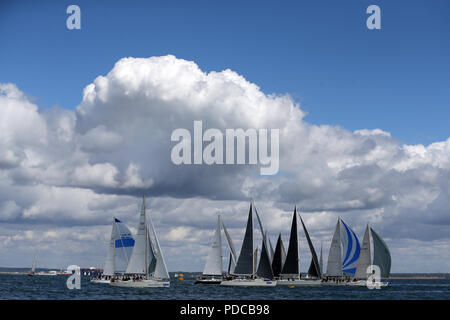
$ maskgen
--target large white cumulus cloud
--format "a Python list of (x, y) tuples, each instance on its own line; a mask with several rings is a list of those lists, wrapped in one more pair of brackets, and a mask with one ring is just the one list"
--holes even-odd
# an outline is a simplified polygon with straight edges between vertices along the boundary
[[(304, 120), (305, 114), (289, 95), (271, 95), (263, 93), (257, 86), (232, 70), (205, 73), (193, 62), (169, 56), (162, 57), (121, 59), (107, 75), (98, 77), (84, 89), (83, 98), (75, 111), (58, 108), (42, 110), (13, 84), (0, 84), (0, 221), (19, 233), (3, 236), (1, 250), (5, 250), (15, 242), (30, 241), (19, 226), (25, 226), (32, 232), (32, 224), (55, 228), (92, 228), (98, 239), (106, 240), (99, 231), (114, 214), (136, 223), (137, 201), (135, 197), (145, 193), (153, 198), (155, 222), (160, 223), (165, 244), (170, 247), (168, 260), (177, 265), (177, 253), (184, 251), (200, 257), (208, 241), (208, 233), (199, 232), (213, 227), (215, 214), (221, 212), (238, 239), (245, 222), (246, 202), (252, 197), (259, 207), (269, 230), (275, 233), (288, 230), (291, 209), (295, 203), (301, 208), (315, 242), (328, 241), (333, 224), (338, 215), (342, 215), (361, 233), (366, 222), (370, 221), (394, 249), (399, 244), (435, 242), (448, 243), (450, 195), (450, 139), (428, 145), (402, 145), (386, 131), (362, 128), (354, 132), (334, 126), (310, 124)], [(267, 128), (280, 129), (280, 171), (277, 176), (261, 177), (257, 166), (203, 165), (177, 166), (171, 163), (170, 152), (174, 144), (170, 140), (172, 130), (179, 128), (192, 129), (194, 120), (202, 120), (204, 128), (232, 129)]]

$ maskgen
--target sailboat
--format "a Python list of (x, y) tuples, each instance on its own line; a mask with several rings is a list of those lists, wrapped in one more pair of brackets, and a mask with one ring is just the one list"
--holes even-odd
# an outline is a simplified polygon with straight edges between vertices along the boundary
[(253, 203), (251, 203), (248, 218), (246, 230), (240, 254), (233, 272), (232, 274), (238, 276), (238, 277), (231, 280), (222, 281), (219, 285), (224, 286), (258, 287), (272, 287), (276, 286), (276, 280), (274, 280), (273, 272), (270, 260), (270, 254), (266, 244), (267, 234), (263, 232), (262, 237), (261, 255), (258, 267), (256, 269), (256, 262), (257, 252), (255, 255), (253, 240)]
[(336, 226), (332, 240), (327, 263), (327, 271), (323, 278), (322, 284), (333, 285), (344, 285), (349, 282), (355, 273), (357, 261), (360, 255), (361, 248), (357, 237), (354, 231), (339, 217)]
[(57, 275), (57, 271), (55, 270), (42, 271), (36, 272), (35, 269), (36, 271), (38, 253), (37, 250), (34, 256), (32, 267), (30, 271), (27, 274), (30, 276), (38, 275), (39, 276), (55, 276)]
[(215, 231), (212, 245), (203, 271), (203, 275), (196, 280), (195, 284), (220, 284), (222, 280), (222, 252), (221, 229), (221, 219), (219, 214), (218, 217), (217, 226)]
[[(374, 271), (373, 266), (377, 266), (380, 270), (380, 278), (388, 278), (390, 274), (391, 262), (391, 256), (388, 248), (386, 244), (378, 234), (371, 228), (367, 224), (364, 236), (360, 256), (357, 262), (355, 275), (353, 281), (349, 283), (349, 285), (360, 286), (368, 286), (367, 278)], [(388, 286), (388, 282), (377, 281), (374, 278), (370, 284), (372, 287), (383, 287)]]
[(34, 256), (32, 267), (29, 273), (27, 274), (30, 276), (31, 276), (35, 275), (35, 271), (37, 263), (37, 251)]
[(135, 244), (123, 278), (113, 278), (110, 283), (111, 286), (137, 288), (162, 287), (170, 287), (170, 279), (156, 232), (149, 216), (147, 224), (145, 196), (143, 200), (138, 229), (135, 239)]
[(301, 276), (299, 267), (298, 246), (297, 221), (297, 211), (295, 206), (292, 222), (290, 238), (288, 250), (285, 263), (280, 274), (277, 284), (279, 285), (294, 286), (309, 286), (320, 285), (320, 276), (321, 274), (319, 265), (315, 251), (308, 233), (302, 219), (300, 217), (305, 233), (311, 252), (312, 258), (311, 265), (308, 272), (308, 278), (302, 279)]
[(113, 276), (121, 270), (120, 266), (117, 266), (117, 262), (125, 261), (125, 266), (128, 264), (131, 253), (135, 243), (135, 241), (129, 228), (117, 218), (113, 217), (113, 222), (111, 235), (108, 250), (107, 256), (102, 274), (98, 275), (89, 281), (92, 283), (99, 283), (108, 284)]

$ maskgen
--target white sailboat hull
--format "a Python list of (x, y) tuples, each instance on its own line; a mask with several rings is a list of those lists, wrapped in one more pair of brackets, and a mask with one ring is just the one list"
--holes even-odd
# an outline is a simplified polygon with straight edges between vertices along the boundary
[(110, 282), (110, 280), (108, 279), (91, 279), (90, 281), (91, 283), (100, 284), (109, 284)]
[(260, 279), (235, 279), (227, 281), (223, 281), (219, 284), (222, 286), (243, 287), (274, 287), (277, 285), (277, 281)]
[[(367, 287), (367, 283), (366, 280), (357, 280), (359, 281), (341, 282), (332, 282), (330, 281), (326, 282), (322, 282), (321, 285), (326, 286), (350, 286), (363, 287)], [(376, 282), (372, 284), (374, 284), (374, 287), (386, 287), (388, 286), (388, 282)]]
[(195, 284), (219, 284), (223, 281), (222, 278), (223, 277), (213, 278), (215, 277), (209, 278), (202, 278), (200, 277), (196, 279)]
[(286, 286), (320, 286), (321, 284), (321, 280), (303, 279), (296, 279), (292, 280), (284, 279), (280, 279), (282, 280), (277, 280), (277, 285)]
[(54, 272), (50, 271), (48, 272), (38, 272), (34, 273), (34, 275), (41, 276), (55, 276), (57, 275), (56, 271)]
[[(347, 283), (347, 285), (352, 286), (367, 287), (367, 281), (365, 280), (357, 280), (359, 281)], [(390, 284), (387, 282), (376, 282), (372, 284), (374, 285), (372, 286), (377, 287), (386, 287)]]
[(170, 287), (170, 281), (165, 281), (153, 279), (145, 279), (141, 280), (137, 280), (135, 281), (131, 280), (125, 281), (121, 280), (117, 280), (113, 282), (109, 282), (111, 286), (119, 287), (134, 288), (166, 288)]

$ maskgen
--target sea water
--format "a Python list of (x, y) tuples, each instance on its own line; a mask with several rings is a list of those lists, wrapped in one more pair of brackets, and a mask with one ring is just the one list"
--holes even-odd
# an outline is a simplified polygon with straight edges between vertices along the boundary
[(285, 286), (278, 286), (274, 288), (258, 288), (224, 287), (216, 285), (204, 285), (194, 284), (194, 280), (172, 280), (170, 288), (148, 288), (144, 289), (112, 287), (107, 284), (91, 284), (88, 277), (82, 276), (81, 289), (69, 290), (66, 285), (67, 276), (36, 276), (0, 274), (0, 299), (64, 299), (101, 300), (114, 299), (118, 300), (131, 299), (191, 299), (195, 300), (208, 299), (220, 299), (224, 300), (243, 299), (360, 299), (368, 300), (377, 299), (441, 299), (450, 300), (450, 279), (430, 279), (426, 280), (412, 279), (396, 279), (390, 280), (390, 285), (379, 290), (362, 287), (328, 286), (290, 288)]

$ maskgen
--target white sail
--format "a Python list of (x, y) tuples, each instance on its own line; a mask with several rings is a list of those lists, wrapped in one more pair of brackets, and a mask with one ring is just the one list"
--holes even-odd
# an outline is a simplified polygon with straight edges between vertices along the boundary
[(34, 273), (36, 268), (37, 262), (37, 251), (34, 256), (33, 264), (32, 265), (31, 272)]
[(327, 269), (326, 276), (343, 276), (342, 268), (342, 264), (341, 241), (341, 228), (340, 219), (339, 217), (336, 227), (332, 240), (329, 253), (327, 264)]
[(153, 276), (158, 279), (168, 279), (170, 278), (164, 258), (159, 242), (157, 235), (155, 230), (150, 216), (149, 215), (149, 220), (151, 232), (150, 235), (151, 235), (150, 239), (151, 241), (150, 245), (152, 245), (153, 251), (153, 253), (156, 259), (156, 263), (155, 270)]
[(147, 227), (145, 213), (145, 199), (144, 199), (140, 215), (140, 219), (137, 233), (135, 237), (135, 244), (132, 251), (131, 257), (125, 272), (127, 274), (147, 274), (147, 250), (148, 246)]
[(115, 247), (116, 231), (116, 227), (115, 218), (113, 218), (113, 224), (108, 250), (107, 256), (103, 272), (103, 275), (110, 276), (114, 275), (116, 269), (115, 264)]
[(259, 251), (258, 247), (256, 247), (254, 252), (253, 255), (253, 276), (257, 275), (256, 274), (257, 267), (258, 263), (257, 264), (258, 260), (258, 249)]
[(373, 259), (371, 253), (371, 240), (370, 229), (368, 225), (367, 225), (363, 240), (362, 246), (359, 258), (357, 262), (356, 270), (355, 274), (355, 278), (360, 278), (367, 279), (367, 268), (374, 263), (372, 263)]
[(232, 274), (233, 274), (235, 269), (237, 258), (237, 256), (235, 248), (231, 238), (223, 222), (223, 220), (221, 220), (222, 226), (226, 237), (230, 252), (230, 257), (231, 261), (229, 261), (229, 273)]
[(219, 214), (217, 225), (214, 236), (212, 245), (203, 271), (203, 275), (222, 275), (222, 254), (221, 231), (221, 220)]

